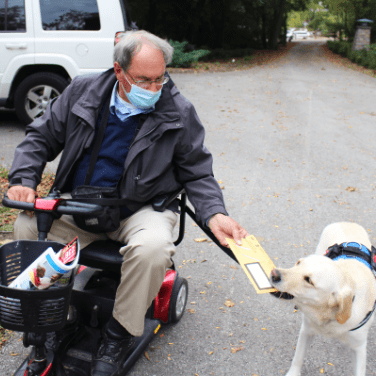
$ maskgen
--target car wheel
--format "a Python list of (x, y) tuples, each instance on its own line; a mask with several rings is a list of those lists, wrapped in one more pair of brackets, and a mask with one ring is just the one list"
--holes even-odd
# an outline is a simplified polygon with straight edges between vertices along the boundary
[(169, 307), (169, 323), (175, 323), (180, 320), (184, 313), (187, 302), (188, 292), (188, 283), (186, 279), (176, 276), (172, 289)]
[(17, 116), (23, 123), (28, 124), (37, 118), (43, 115), (46, 110), (48, 105), (51, 100), (61, 94), (68, 85), (69, 84), (68, 80), (57, 74), (49, 72), (37, 73), (31, 75), (22, 81), (15, 91), (15, 108)]

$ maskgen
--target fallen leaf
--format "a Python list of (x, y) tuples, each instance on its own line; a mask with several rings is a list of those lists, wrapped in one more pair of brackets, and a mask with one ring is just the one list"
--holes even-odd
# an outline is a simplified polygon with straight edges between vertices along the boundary
[(187, 309), (188, 312), (192, 314), (196, 313), (195, 312), (195, 309)]
[(144, 354), (147, 360), (150, 361), (150, 358), (147, 352), (146, 353), (146, 350)]
[(210, 350), (209, 355), (211, 355), (215, 352), (211, 351)]
[(17, 356), (21, 354), (19, 353), (18, 353), (10, 352), (11, 357), (12, 356)]
[(232, 307), (236, 304), (235, 303), (228, 299), (227, 301), (226, 299), (225, 306), (228, 307)]
[(204, 242), (205, 242), (209, 239), (205, 238), (198, 238), (194, 239), (194, 241), (199, 243)]
[(244, 347), (240, 346), (238, 347), (232, 347), (231, 349), (231, 353), (235, 353), (244, 349), (242, 348)]
[(335, 366), (331, 363), (327, 363), (328, 365), (333, 366)]
[(356, 187), (348, 187), (344, 190), (351, 192), (353, 192), (357, 190)]
[(324, 369), (322, 368), (320, 371), (321, 375), (322, 374), (324, 373)]

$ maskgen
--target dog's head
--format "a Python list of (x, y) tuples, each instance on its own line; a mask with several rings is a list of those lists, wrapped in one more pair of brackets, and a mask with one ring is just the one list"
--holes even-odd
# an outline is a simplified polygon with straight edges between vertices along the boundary
[(280, 292), (289, 294), (294, 297), (293, 301), (306, 313), (311, 313), (321, 320), (328, 320), (334, 317), (340, 324), (344, 324), (348, 320), (351, 315), (352, 302), (354, 294), (352, 289), (347, 282), (347, 278), (333, 260), (324, 256), (313, 255), (300, 259), (291, 269), (273, 269), (270, 275), (271, 284)]

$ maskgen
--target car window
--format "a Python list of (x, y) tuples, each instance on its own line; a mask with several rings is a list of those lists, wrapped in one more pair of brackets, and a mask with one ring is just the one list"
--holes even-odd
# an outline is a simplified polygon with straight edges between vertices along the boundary
[(0, 32), (26, 32), (25, 13), (25, 9), (24, 0), (0, 0)]
[(62, 1), (50, 0), (40, 0), (40, 5), (43, 30), (100, 30), (100, 21), (97, 0), (66, 0)]

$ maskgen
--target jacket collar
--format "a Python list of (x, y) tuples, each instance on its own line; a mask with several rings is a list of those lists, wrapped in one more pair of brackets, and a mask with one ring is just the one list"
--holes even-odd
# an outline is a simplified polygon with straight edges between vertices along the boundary
[(72, 108), (72, 112), (76, 115), (82, 118), (87, 122), (94, 128), (96, 124), (96, 120), (101, 109), (104, 103), (108, 96), (110, 96), (114, 85), (117, 79), (114, 73), (114, 69), (111, 68), (98, 76), (94, 79)]
[[(113, 67), (98, 76), (93, 80), (87, 89), (80, 97), (76, 103), (72, 106), (72, 112), (86, 121), (95, 129), (96, 120), (101, 109), (107, 97), (111, 95), (112, 90), (117, 80)], [(163, 86), (161, 98), (158, 101), (155, 106), (155, 110), (147, 115), (147, 120), (143, 126), (139, 136), (141, 136), (149, 131), (158, 124), (166, 121), (169, 122), (179, 119), (180, 116), (172, 96), (170, 82)]]

